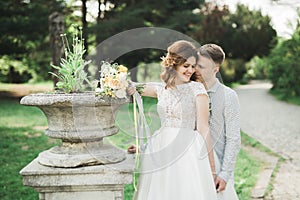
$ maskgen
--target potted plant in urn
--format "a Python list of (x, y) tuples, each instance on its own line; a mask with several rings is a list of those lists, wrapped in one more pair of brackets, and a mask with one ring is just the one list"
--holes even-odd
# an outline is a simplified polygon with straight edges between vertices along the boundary
[[(126, 88), (128, 85), (127, 76), (128, 78), (127, 68), (121, 65), (102, 62), (101, 75), (98, 85), (93, 87), (88, 78), (85, 68), (89, 61), (84, 60), (83, 56), (85, 52), (81, 30), (74, 34), (71, 47), (69, 45), (65, 35), (62, 36), (65, 47), (65, 58), (61, 58), (61, 66), (52, 66), (58, 70), (57, 74), (51, 73), (60, 80), (56, 85), (57, 90), (53, 93), (32, 94), (22, 98), (20, 103), (24, 105), (35, 106), (41, 109), (47, 118), (48, 122), (48, 127), (44, 133), (51, 138), (61, 139), (62, 142), (60, 146), (56, 146), (39, 154), (38, 158), (38, 162), (43, 165), (57, 167), (73, 167), (91, 165), (115, 163), (122, 161), (126, 158), (125, 152), (113, 146), (103, 143), (103, 138), (118, 133), (118, 128), (115, 124), (115, 115), (119, 107), (123, 104), (130, 102), (126, 95)], [(85, 90), (89, 87), (89, 91)]]

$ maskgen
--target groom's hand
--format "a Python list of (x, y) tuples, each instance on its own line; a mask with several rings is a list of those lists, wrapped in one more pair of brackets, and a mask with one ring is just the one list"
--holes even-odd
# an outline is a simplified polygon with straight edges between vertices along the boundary
[(225, 190), (227, 182), (226, 184), (226, 181), (221, 178), (217, 176), (215, 179), (215, 183), (217, 191), (217, 192), (221, 192), (221, 191)]
[(134, 145), (132, 145), (127, 149), (128, 153), (136, 153), (136, 146)]

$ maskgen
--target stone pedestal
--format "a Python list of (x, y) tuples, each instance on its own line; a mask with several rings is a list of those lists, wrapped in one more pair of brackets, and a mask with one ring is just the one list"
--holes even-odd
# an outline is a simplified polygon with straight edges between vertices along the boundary
[(124, 195), (124, 184), (132, 184), (132, 176), (134, 168), (134, 155), (126, 154), (126, 159), (120, 163), (71, 168), (57, 168), (40, 165), (37, 159), (34, 160), (21, 170), (20, 173), (23, 177), (23, 184), (32, 187), (39, 192), (39, 199), (42, 200), (112, 200), (122, 200)]
[(115, 124), (115, 116), (120, 106), (129, 102), (129, 98), (120, 99), (98, 96), (91, 92), (89, 93), (57, 94), (33, 94), (23, 97), (20, 102), (22, 105), (35, 106), (41, 109), (47, 118), (49, 128), (44, 132), (49, 137), (62, 140), (62, 144), (42, 152), (38, 156), (39, 163), (46, 166), (72, 168), (90, 165), (105, 164), (110, 164), (120, 162), (125, 159), (125, 152), (109, 144), (103, 144), (103, 138), (109, 136), (117, 134), (118, 128)]
[(115, 116), (119, 107), (124, 104), (129, 102), (128, 98), (120, 99), (96, 96), (93, 92), (74, 94), (34, 94), (23, 97), (20, 104), (31, 106), (35, 106), (41, 109), (47, 118), (49, 128), (45, 131), (46, 135), (52, 138), (61, 139), (61, 145), (53, 147), (51, 149), (41, 152), (38, 157), (25, 167), (20, 173), (23, 177), (23, 184), (32, 187), (38, 191), (40, 200), (123, 200), (124, 185), (132, 183), (132, 176), (134, 168), (134, 163), (133, 155), (126, 154), (126, 152), (112, 145), (103, 143), (103, 138), (112, 135), (117, 134), (118, 128), (115, 124)]

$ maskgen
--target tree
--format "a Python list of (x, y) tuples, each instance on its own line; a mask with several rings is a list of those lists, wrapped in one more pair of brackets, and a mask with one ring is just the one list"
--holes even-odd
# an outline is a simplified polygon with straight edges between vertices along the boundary
[(241, 58), (248, 62), (254, 55), (260, 56), (264, 56), (269, 54), (270, 50), (275, 44), (276, 32), (271, 25), (271, 20), (269, 16), (263, 16), (260, 10), (256, 11), (250, 11), (247, 6), (238, 3), (236, 12), (231, 15), (226, 23), (227, 23), (228, 30), (225, 34), (224, 43), (224, 48), (232, 58)]
[[(48, 17), (51, 12), (56, 11), (60, 11), (63, 9), (64, 5), (62, 0), (54, 0), (44, 1), (40, 0), (30, 1), (11, 0), (9, 1), (0, 1), (0, 46), (1, 44), (0, 54), (3, 59), (4, 57), (9, 58), (5, 62), (10, 69), (9, 75), (3, 75), (0, 77), (0, 81), (6, 81), (14, 82), (27, 81), (34, 76), (38, 75), (44, 78), (49, 77), (48, 72), (50, 68), (50, 53), (48, 37), (49, 34), (48, 29)], [(25, 80), (20, 80), (20, 72), (25, 70), (20, 70), (20, 65), (28, 69), (26, 70), (29, 75)], [(5, 76), (10, 76), (10, 80), (6, 80)], [(22, 63), (21, 65), (17, 64), (15, 63)]]
[(82, 18), (82, 32), (84, 40), (84, 45), (86, 49), (86, 51), (85, 55), (87, 54), (88, 50), (88, 46), (87, 37), (88, 39), (87, 23), (86, 17), (87, 13), (87, 4), (86, 6), (87, 0), (82, 0), (82, 4), (81, 9), (82, 15), (81, 20)]
[(199, 16), (200, 25), (196, 27), (194, 32), (190, 33), (202, 44), (214, 42), (213, 43), (219, 44), (223, 43), (224, 37), (224, 35), (228, 28), (226, 22), (226, 17), (227, 19), (230, 15), (230, 10), (229, 12), (228, 6), (224, 5), (225, 6), (218, 6), (214, 4), (210, 3), (205, 3), (202, 7), (200, 11)]
[(261, 56), (267, 55), (274, 44), (274, 41), (276, 37), (276, 32), (271, 25), (269, 16), (262, 16), (261, 11), (250, 11), (247, 6), (238, 3), (235, 13), (230, 13), (227, 6), (219, 6), (211, 4), (205, 4), (200, 13), (200, 25), (198, 30), (194, 34), (195, 38), (202, 43), (216, 43), (222, 46), (229, 58), (235, 59), (239, 58), (248, 61), (256, 55)]
[[(197, 15), (192, 11), (197, 8), (205, 1), (203, 0), (156, 0), (148, 1), (128, 0), (118, 1), (114, 1), (109, 1), (115, 6), (112, 10), (105, 13), (105, 16), (95, 29), (97, 36), (97, 42), (100, 42), (120, 32), (131, 29), (141, 27), (163, 27), (178, 31), (182, 33), (187, 33), (192, 30), (197, 22)], [(162, 56), (162, 52), (158, 50), (153, 50), (145, 49), (131, 52), (119, 58), (117, 61), (128, 66), (130, 68), (134, 68), (141, 62), (147, 62), (155, 60), (159, 60), (160, 56)], [(136, 80), (136, 71), (131, 71), (132, 79)]]
[(270, 24), (270, 18), (267, 16), (262, 16), (261, 11), (251, 11), (244, 5), (238, 4), (235, 12), (231, 13), (226, 5), (220, 6), (210, 3), (205, 3), (200, 11), (200, 25), (192, 34), (201, 44), (210, 43), (215, 43), (219, 45), (224, 49), (227, 58), (224, 64), (221, 68), (222, 77), (225, 82), (239, 81), (243, 81), (243, 77), (247, 70), (245, 64), (247, 62), (256, 55), (259, 56), (263, 56), (268, 55), (270, 50), (275, 42), (276, 36), (276, 32)]

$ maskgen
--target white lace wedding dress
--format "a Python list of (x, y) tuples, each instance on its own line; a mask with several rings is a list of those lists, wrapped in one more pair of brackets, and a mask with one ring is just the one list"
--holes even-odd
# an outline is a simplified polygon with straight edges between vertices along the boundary
[(179, 85), (174, 89), (165, 89), (165, 84), (155, 84), (158, 98), (158, 112), (161, 122), (161, 128), (154, 133), (150, 139), (148, 139), (148, 144), (146, 150), (141, 155), (141, 171), (138, 188), (134, 198), (140, 200), (217, 200), (217, 195), (208, 158), (206, 146), (200, 133), (195, 131), (196, 117), (196, 108), (195, 99), (198, 94), (206, 94), (206, 90), (201, 83), (193, 82), (184, 84)]

